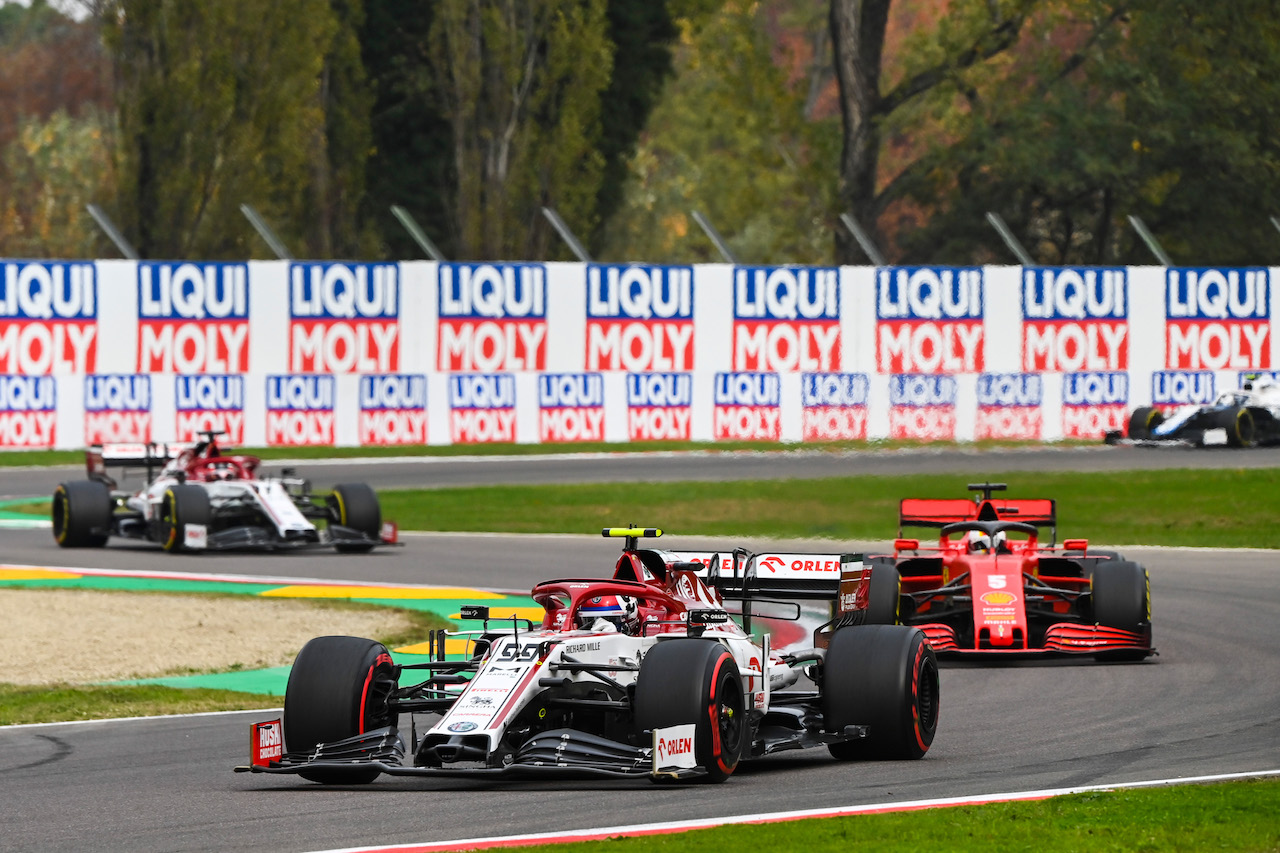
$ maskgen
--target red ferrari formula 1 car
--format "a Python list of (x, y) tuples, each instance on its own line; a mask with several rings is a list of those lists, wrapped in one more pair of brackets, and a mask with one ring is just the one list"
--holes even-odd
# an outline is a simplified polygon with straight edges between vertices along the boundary
[[(397, 666), (382, 644), (354, 637), (319, 637), (304, 645), (290, 671), (282, 718), (253, 724), (251, 764), (238, 771), (297, 774), (323, 784), (356, 784), (388, 775), (527, 774), (569, 773), (659, 779), (698, 777), (724, 782), (742, 760), (790, 749), (825, 746), (834, 758), (922, 758), (933, 740), (938, 720), (939, 682), (936, 661), (921, 631), (906, 626), (864, 624), (868, 578), (858, 555), (822, 555), (677, 552), (638, 547), (638, 539), (662, 534), (658, 529), (609, 528), (603, 534), (627, 540), (611, 578), (550, 580), (534, 586), (531, 597), (545, 609), (540, 622), (490, 617), (487, 607), (463, 607), (462, 618), (482, 621), (479, 630), (454, 634), (474, 641), (469, 654)], [(775, 649), (761, 622), (800, 620), (803, 605), (820, 603), (825, 614), (803, 648)], [(430, 642), (444, 648), (443, 630)]]
[[(1053, 499), (1001, 499), (992, 495), (1007, 488), (1004, 484), (969, 484), (969, 490), (983, 493), (976, 499), (903, 499), (900, 504), (899, 532), (894, 555), (867, 555), (872, 574), (868, 621), (885, 624), (898, 623), (920, 627), (939, 656), (1090, 654), (1102, 660), (1140, 660), (1155, 653), (1153, 647), (1148, 570), (1112, 551), (1091, 550), (1086, 539), (1068, 539), (1056, 547), (1056, 508)], [(905, 527), (940, 528), (938, 544), (926, 547), (918, 538), (901, 538)], [(1039, 535), (1047, 527), (1050, 544), (1040, 544)]]

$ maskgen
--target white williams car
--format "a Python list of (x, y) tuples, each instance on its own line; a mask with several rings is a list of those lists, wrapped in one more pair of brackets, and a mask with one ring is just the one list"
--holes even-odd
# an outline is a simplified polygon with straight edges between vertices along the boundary
[[(313, 496), (309, 483), (286, 469), (280, 477), (260, 477), (260, 458), (249, 455), (224, 455), (216, 440), (220, 432), (206, 432), (192, 445), (176, 447), (153, 444), (95, 446), (85, 453), (89, 479), (59, 484), (52, 499), (52, 529), (55, 540), (61, 547), (102, 547), (111, 536), (156, 542), (169, 551), (246, 549), (261, 550), (331, 547), (344, 552), (365, 552), (396, 540), (395, 524), (383, 524), (377, 495), (363, 483), (337, 485), (329, 495)], [(133, 466), (146, 468), (146, 485), (137, 492), (121, 491), (107, 468)]]

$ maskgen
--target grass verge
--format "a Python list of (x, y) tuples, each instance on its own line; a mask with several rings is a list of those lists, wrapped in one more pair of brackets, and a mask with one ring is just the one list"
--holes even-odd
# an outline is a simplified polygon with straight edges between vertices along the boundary
[[(978, 478), (962, 475), (914, 475), (910, 476), (757, 481), (599, 484), (455, 488), (435, 490), (384, 491), (381, 495), (384, 517), (395, 519), (406, 530), (471, 531), (585, 534), (604, 526), (634, 523), (660, 527), (675, 535), (715, 535), (760, 538), (825, 538), (856, 541), (891, 540), (897, 533), (898, 501), (905, 497), (962, 498), (968, 482)], [(1147, 544), (1173, 546), (1280, 548), (1280, 529), (1273, 521), (1280, 513), (1280, 469), (1223, 469), (1213, 470), (1134, 471), (1106, 474), (1012, 472), (989, 474), (990, 481), (1007, 483), (1010, 497), (1049, 497), (1057, 500), (1060, 537), (1086, 537), (1099, 544)]]
[(981, 853), (992, 850), (1100, 853), (1108, 851), (1272, 851), (1280, 848), (1280, 780), (1249, 780), (1234, 782), (1076, 794), (1043, 800), (753, 825), (737, 825), (670, 835), (610, 839), (573, 844), (523, 847), (522, 852), (637, 853), (678, 850), (682, 853), (720, 853), (725, 850), (755, 849), (793, 851), (878, 851), (912, 853), (928, 849)]

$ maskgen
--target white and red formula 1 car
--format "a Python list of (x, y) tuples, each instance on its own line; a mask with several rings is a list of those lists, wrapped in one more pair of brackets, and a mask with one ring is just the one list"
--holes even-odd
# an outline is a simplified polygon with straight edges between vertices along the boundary
[[(463, 617), (482, 621), (479, 630), (460, 633), (473, 641), (472, 653), (452, 660), (439, 651), (426, 663), (397, 665), (383, 644), (355, 637), (318, 637), (302, 647), (289, 676), (282, 718), (254, 724), (252, 762), (237, 771), (292, 774), (326, 784), (366, 784), (380, 775), (571, 773), (659, 779), (697, 777), (723, 782), (742, 761), (789, 749), (825, 746), (836, 759), (921, 759), (934, 739), (939, 714), (939, 678), (934, 652), (916, 627), (864, 624), (868, 578), (859, 556), (678, 552), (638, 547), (639, 538), (660, 536), (658, 529), (608, 528), (602, 534), (625, 538), (624, 550), (609, 579), (558, 579), (535, 585), (531, 596), (545, 609), (541, 622), (491, 618), (486, 607), (464, 608)], [(795, 624), (816, 601), (826, 614), (803, 648), (774, 650), (767, 625)], [(443, 651), (444, 631), (431, 642)]]
[[(287, 469), (278, 477), (259, 476), (260, 458), (249, 455), (224, 455), (216, 440), (220, 432), (208, 431), (194, 444), (181, 446), (152, 444), (94, 446), (85, 453), (88, 479), (63, 483), (54, 491), (51, 508), (53, 537), (61, 547), (103, 547), (111, 536), (155, 542), (172, 552), (237, 549), (268, 550), (329, 546), (343, 552), (366, 552), (378, 545), (396, 542), (395, 524), (383, 524), (377, 494), (363, 483), (337, 485), (329, 495), (313, 496), (308, 482)], [(143, 467), (146, 483), (136, 492), (123, 491), (108, 473), (109, 467)]]

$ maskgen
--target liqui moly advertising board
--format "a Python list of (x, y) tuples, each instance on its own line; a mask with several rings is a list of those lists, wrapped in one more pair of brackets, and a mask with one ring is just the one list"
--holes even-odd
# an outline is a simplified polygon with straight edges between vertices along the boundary
[(663, 371), (690, 371), (694, 366), (693, 271), (690, 266), (664, 266), (587, 264), (586, 369), (591, 370), (624, 370), (630, 372)]
[(266, 378), (266, 436), (268, 445), (299, 446), (321, 446), (335, 444), (335, 413), (336, 381), (334, 375), (300, 374), (284, 375), (271, 375)]
[(691, 373), (631, 373), (627, 377), (628, 432), (629, 441), (690, 440), (693, 385)]
[(87, 374), (97, 370), (98, 298), (95, 268), (92, 263), (72, 263), (15, 261), (3, 263), (0, 278), (0, 374), (31, 376), (58, 374)]
[(400, 369), (399, 316), (400, 306), (398, 267), (393, 263), (292, 262), (289, 267), (289, 369), (295, 373), (345, 374), (350, 373), (390, 373)]
[(603, 442), (605, 434), (604, 385), (601, 373), (552, 373), (538, 376), (539, 433), (540, 441), (553, 443), (572, 442)]
[(150, 373), (213, 374), (245, 373), (249, 370), (249, 337), (248, 266), (242, 263), (168, 263), (143, 261), (137, 267), (138, 313), (137, 371)]
[(379, 374), (361, 376), (359, 380), (359, 405), (358, 432), (360, 445), (414, 445), (427, 443), (427, 384), (425, 375)]
[(475, 264), (443, 263), (438, 266), (438, 367), (441, 371), (491, 373), (498, 371), (536, 371), (546, 369), (547, 346), (546, 295), (546, 270), (541, 264), (506, 263), (502, 264)]
[(839, 279), (838, 269), (818, 267), (735, 267), (734, 274), (733, 368), (738, 371), (783, 372), (819, 371), (839, 371), (841, 366)]
[(1126, 269), (1086, 268), (1036, 268), (1023, 270), (1022, 295), (1022, 368), (1029, 372), (1123, 371), (1129, 368), (1128, 282)]
[(806, 373), (801, 376), (802, 414), (802, 438), (808, 441), (866, 440), (867, 435), (867, 405), (869, 394), (869, 379), (865, 373)]
[(461, 374), (448, 377), (451, 441), (456, 444), (485, 443), (508, 443), (516, 441), (516, 389), (514, 376), (510, 374)]
[(50, 376), (32, 376), (0, 375), (0, 449), (51, 449), (55, 446), (57, 421), (56, 394), (56, 380)]
[(993, 439), (1010, 440), (1039, 440), (1043, 438), (1043, 377), (1036, 373), (981, 373), (976, 384), (977, 406), (974, 436), (975, 440)]
[(92, 375), (85, 376), (85, 444), (150, 442), (152, 433), (152, 408), (151, 376), (138, 374)]
[(1066, 373), (1063, 378), (1062, 404), (1063, 434), (1064, 438), (1101, 439), (1109, 432), (1126, 430), (1129, 410), (1129, 378), (1126, 372), (1085, 372)]
[(979, 268), (900, 267), (878, 269), (876, 283), (876, 338), (877, 368), (882, 374), (950, 374), (980, 372), (985, 365), (983, 290), (983, 271)]
[(713, 433), (715, 440), (756, 441), (779, 441), (781, 436), (780, 377), (775, 373), (743, 372), (715, 373), (714, 382)]
[(1179, 370), (1266, 369), (1272, 366), (1271, 349), (1268, 270), (1264, 268), (1216, 269), (1170, 268), (1166, 272), (1166, 367)]
[(245, 410), (244, 379), (243, 375), (180, 375), (175, 377), (175, 437), (178, 442), (193, 442), (204, 431), (223, 431), (229, 444), (238, 445), (244, 442)]
[(954, 377), (946, 374), (894, 374), (889, 377), (889, 402), (890, 438), (921, 441), (954, 440), (956, 432), (955, 406), (958, 386)]
[(1193, 404), (1200, 406), (1210, 404), (1216, 399), (1215, 374), (1211, 371), (1183, 371), (1167, 370), (1153, 372), (1151, 378), (1151, 395), (1152, 405), (1168, 412), (1182, 405)]

